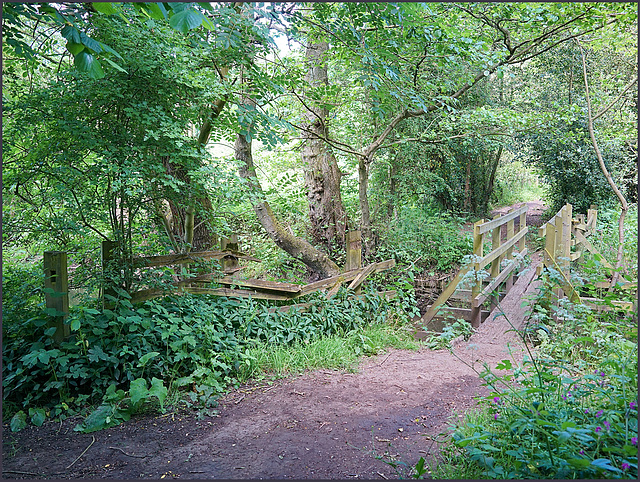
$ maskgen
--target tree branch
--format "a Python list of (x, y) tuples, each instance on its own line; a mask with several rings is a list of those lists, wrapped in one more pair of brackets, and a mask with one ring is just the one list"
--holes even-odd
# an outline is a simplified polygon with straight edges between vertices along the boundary
[(609, 291), (613, 289), (620, 275), (620, 268), (622, 264), (624, 245), (624, 221), (628, 208), (628, 204), (625, 198), (616, 185), (615, 182), (607, 169), (597, 143), (594, 132), (591, 102), (590, 97), (585, 52), (581, 45), (578, 43), (581, 53), (585, 86), (585, 93), (587, 105), (588, 127), (589, 134), (602, 172), (621, 204), (621, 210), (618, 229), (619, 243), (616, 262)]
[(638, 79), (636, 75), (636, 78), (629, 83), (611, 103), (605, 108), (600, 112), (593, 117), (592, 120), (593, 121), (597, 120), (599, 118), (612, 108), (625, 93), (636, 83)]

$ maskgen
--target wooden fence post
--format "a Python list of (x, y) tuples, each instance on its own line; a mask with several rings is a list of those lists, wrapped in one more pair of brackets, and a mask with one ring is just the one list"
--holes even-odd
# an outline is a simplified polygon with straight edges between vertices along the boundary
[[(360, 230), (354, 230), (346, 233), (346, 253), (345, 272), (362, 268), (362, 239)], [(361, 294), (361, 284), (355, 290), (355, 294), (357, 295)]]
[[(237, 234), (231, 234), (230, 238), (220, 238), (220, 246), (222, 251), (227, 250), (240, 251), (240, 245)], [(232, 274), (238, 270), (239, 266), (238, 258), (234, 256), (229, 255), (224, 257), (220, 260), (223, 271), (228, 271)]]
[[(507, 240), (511, 239), (515, 234), (514, 220), (513, 219), (507, 222)], [(512, 275), (507, 278), (506, 283), (506, 290), (507, 292), (512, 288), (514, 280), (514, 276)], [(513, 261), (513, 249), (511, 246), (506, 253), (506, 259), (511, 262)], [(523, 227), (520, 219), (519, 232)], [(517, 208), (513, 208), (512, 211)]]
[[(563, 256), (564, 252), (563, 223), (564, 211), (564, 206), (559, 213), (561, 215), (556, 215), (554, 223), (555, 239), (555, 250), (553, 254), (553, 258), (560, 269), (564, 272), (564, 267), (562, 262), (560, 258)], [(559, 299), (563, 297), (564, 292), (560, 287), (553, 291), (555, 292)], [(552, 265), (553, 269), (557, 267)]]
[[(527, 229), (526, 218), (526, 212), (520, 215), (519, 220), (519, 227), (518, 232), (519, 232), (524, 229)], [(525, 236), (520, 239), (518, 243), (518, 249), (521, 254), (525, 249)]]
[(590, 209), (588, 212), (590, 211), (592, 216), (591, 230), (588, 234), (593, 234), (594, 231), (595, 233), (597, 222), (597, 207), (596, 205), (592, 205), (591, 204)]
[(570, 267), (571, 245), (571, 231), (572, 209), (572, 205), (567, 203), (564, 207), (562, 218), (563, 251), (562, 256), (564, 258), (561, 265), (565, 270), (568, 278), (569, 276)]
[[(501, 245), (501, 225), (492, 230), (492, 251), (498, 249)], [(504, 256), (502, 255), (492, 261), (490, 271), (490, 276), (493, 278), (499, 274), (500, 270), (500, 264)], [(500, 213), (493, 219), (497, 219), (501, 217)]]
[(346, 233), (346, 258), (345, 271), (348, 271), (362, 268), (362, 261), (361, 257), (362, 253), (362, 245), (361, 230), (355, 230)]
[[(498, 226), (492, 230), (492, 251), (498, 249), (501, 245), (501, 234), (502, 226)], [(504, 258), (504, 255), (499, 256), (499, 257), (492, 261), (490, 271), (490, 276), (493, 280), (499, 275), (500, 271), (500, 267), (501, 263)], [(497, 305), (499, 300), (499, 296), (495, 296), (491, 295), (491, 302), (493, 306)], [(499, 213), (494, 219), (502, 217)]]
[(46, 308), (51, 308), (62, 314), (53, 316), (53, 320), (49, 322), (49, 327), (56, 327), (56, 331), (53, 335), (53, 339), (56, 344), (60, 344), (64, 339), (70, 336), (70, 326), (65, 322), (69, 312), (68, 282), (67, 261), (67, 253), (56, 251), (46, 251), (44, 255), (45, 287), (45, 294)]

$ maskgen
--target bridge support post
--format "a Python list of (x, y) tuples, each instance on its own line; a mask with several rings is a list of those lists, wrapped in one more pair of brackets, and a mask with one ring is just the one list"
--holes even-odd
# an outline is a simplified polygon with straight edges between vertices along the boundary
[[(481, 234), (479, 227), (486, 221), (482, 219), (474, 224), (473, 245), (473, 255), (481, 258), (483, 254), (484, 234)], [(471, 300), (475, 299), (480, 293), (482, 288), (482, 284), (478, 277), (479, 268), (476, 266), (474, 269), (475, 283), (472, 288)], [(479, 327), (481, 323), (481, 306), (476, 307), (472, 307), (471, 316), (471, 325), (475, 328)]]

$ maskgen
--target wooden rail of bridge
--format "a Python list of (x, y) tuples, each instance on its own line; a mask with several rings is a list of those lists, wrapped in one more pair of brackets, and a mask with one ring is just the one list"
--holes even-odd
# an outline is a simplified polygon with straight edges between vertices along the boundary
[[(571, 262), (576, 261), (580, 263), (587, 251), (598, 256), (600, 261), (609, 273), (613, 273), (615, 269), (593, 245), (588, 239), (596, 230), (597, 218), (597, 208), (593, 204), (588, 210), (586, 216), (581, 213), (572, 219), (573, 209), (571, 204), (565, 204), (552, 218), (539, 229), (539, 236), (544, 237), (545, 243), (543, 251), (543, 264), (538, 267), (537, 275), (541, 274), (544, 268), (550, 268), (558, 272), (560, 276), (560, 288), (556, 288), (554, 292), (559, 300), (566, 295), (571, 301), (583, 303), (594, 307), (599, 310), (608, 309), (603, 306), (604, 301), (599, 299), (582, 297), (570, 281), (570, 274)], [(637, 281), (630, 282), (620, 275), (621, 289), (637, 290)], [(614, 301), (613, 303), (617, 309), (627, 311), (634, 310), (633, 303), (629, 302)], [(596, 287), (606, 289), (612, 288), (612, 280), (596, 283)]]
[[(459, 270), (453, 279), (429, 308), (420, 320), (419, 324), (425, 325), (438, 315), (447, 311), (470, 322), (475, 327), (479, 326), (490, 312), (482, 309), (487, 300), (496, 301), (494, 294), (503, 283), (507, 292), (513, 286), (516, 267), (520, 264), (516, 261), (526, 255), (525, 236), (528, 231), (526, 224), (526, 214), (528, 207), (525, 205), (518, 208), (513, 208), (505, 215), (498, 215), (493, 220), (487, 221), (483, 219), (474, 224), (473, 241), (473, 259), (471, 263)], [(447, 301), (453, 298), (456, 291), (462, 291), (466, 296), (470, 308), (458, 308), (444, 305)], [(473, 284), (470, 294), (464, 290), (459, 290), (460, 283), (468, 278), (467, 274), (473, 276)], [(484, 254), (485, 238), (491, 233), (491, 252)], [(480, 271), (490, 265), (489, 278), (485, 280), (480, 279)], [(506, 240), (502, 242), (501, 231), (506, 224)], [(517, 232), (515, 228), (515, 219), (519, 220)], [(503, 269), (502, 264), (506, 259), (507, 263)], [(513, 252), (516, 247), (518, 252)]]

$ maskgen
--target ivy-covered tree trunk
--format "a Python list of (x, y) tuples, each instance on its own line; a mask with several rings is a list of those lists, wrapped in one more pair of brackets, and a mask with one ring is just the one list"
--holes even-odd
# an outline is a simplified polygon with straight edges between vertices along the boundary
[(250, 191), (251, 203), (262, 226), (274, 242), (293, 257), (301, 261), (322, 278), (333, 276), (339, 274), (340, 269), (327, 255), (313, 246), (305, 240), (297, 237), (290, 233), (279, 223), (266, 199), (261, 187), (258, 182), (252, 156), (251, 145), (243, 135), (238, 135), (234, 146), (236, 159), (240, 161), (239, 176), (247, 180)]
[[(340, 186), (342, 173), (338, 167), (335, 156), (331, 148), (323, 139), (329, 137), (326, 122), (328, 109), (317, 104), (308, 98), (303, 116), (303, 134), (304, 144), (302, 155), (311, 226), (310, 234), (315, 242), (327, 248), (331, 252), (344, 245), (347, 216), (341, 197)], [(306, 50), (307, 72), (306, 79), (313, 88), (328, 85), (328, 76), (326, 64), (326, 55), (329, 45), (325, 42), (309, 43)]]

